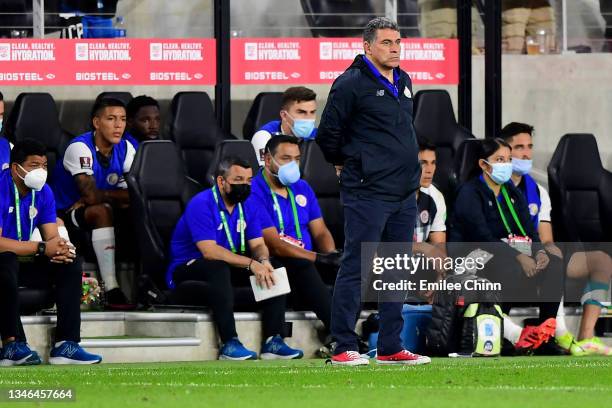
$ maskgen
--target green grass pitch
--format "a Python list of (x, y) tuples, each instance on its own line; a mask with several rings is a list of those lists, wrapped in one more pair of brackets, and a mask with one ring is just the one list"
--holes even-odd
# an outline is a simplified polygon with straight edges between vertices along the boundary
[(72, 407), (205, 407), (265, 407), (269, 408), (324, 407), (349, 408), (360, 406), (375, 407), (516, 407), (612, 407), (612, 358), (522, 357), (491, 359), (434, 359), (431, 365), (418, 367), (378, 366), (372, 362), (369, 367), (350, 368), (325, 366), (323, 360), (177, 363), (139, 364), (104, 364), (96, 366), (43, 366), (0, 369), (0, 388), (5, 395), (8, 388), (42, 388), (71, 387), (75, 389), (76, 402), (58, 403), (7, 403), (5, 398), (0, 406), (19, 407), (31, 406)]

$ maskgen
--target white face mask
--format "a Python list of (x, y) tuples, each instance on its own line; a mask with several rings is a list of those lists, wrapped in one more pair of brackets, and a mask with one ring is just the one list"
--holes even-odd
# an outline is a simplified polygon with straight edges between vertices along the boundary
[(20, 176), (23, 180), (25, 185), (29, 188), (34, 190), (38, 192), (41, 191), (45, 184), (47, 179), (47, 171), (41, 168), (38, 168), (28, 172), (21, 165), (17, 165), (26, 173), (25, 177)]

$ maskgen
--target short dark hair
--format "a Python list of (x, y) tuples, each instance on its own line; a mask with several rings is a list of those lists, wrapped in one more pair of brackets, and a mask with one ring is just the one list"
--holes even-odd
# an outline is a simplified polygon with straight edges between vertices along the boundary
[(232, 166), (238, 166), (247, 169), (252, 168), (250, 163), (246, 160), (240, 157), (236, 156), (227, 156), (222, 158), (217, 166), (215, 170), (215, 180), (219, 176), (226, 178), (229, 171)]
[(4, 97), (2, 92), (0, 92), (0, 101), (4, 101)]
[(266, 144), (264, 152), (268, 152), (272, 155), (276, 154), (279, 145), (283, 143), (288, 143), (300, 146), (300, 139), (294, 136), (286, 135), (273, 135), (270, 139)]
[(397, 23), (390, 19), (386, 17), (376, 17), (368, 22), (363, 32), (363, 39), (365, 42), (372, 43), (376, 38), (377, 30), (382, 29), (391, 29), (400, 32), (399, 27)]
[(149, 96), (145, 95), (141, 95), (132, 99), (127, 105), (126, 109), (126, 113), (127, 119), (131, 119), (135, 117), (138, 113), (141, 108), (149, 106), (156, 106), (159, 110), (159, 104), (157, 100)]
[(125, 104), (121, 100), (114, 98), (109, 98), (103, 97), (105, 98), (97, 98), (95, 101), (91, 111), (90, 119), (92, 119), (100, 114), (103, 109), (109, 107), (119, 107), (126, 108)]
[(17, 142), (12, 149), (10, 155), (10, 163), (16, 163), (21, 164), (26, 161), (28, 156), (46, 156), (46, 146), (36, 139), (26, 138)]
[(421, 140), (423, 141), (419, 142), (419, 152), (423, 151), (428, 150), (436, 152), (436, 146), (431, 142), (427, 140)]
[(528, 124), (517, 122), (511, 122), (502, 129), (499, 137), (507, 142), (511, 141), (513, 137), (521, 133), (526, 133), (533, 137), (534, 127)]
[(301, 86), (287, 88), (284, 92), (282, 96), (281, 105), (282, 109), (287, 109), (290, 103), (296, 102), (297, 103), (316, 100), (316, 93), (311, 89)]

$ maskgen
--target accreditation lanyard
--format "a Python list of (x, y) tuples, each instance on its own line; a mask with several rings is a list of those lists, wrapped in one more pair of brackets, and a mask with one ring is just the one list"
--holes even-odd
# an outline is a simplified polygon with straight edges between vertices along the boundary
[[(501, 188), (502, 194), (514, 220), (515, 223), (518, 227), (523, 237), (528, 237), (518, 217), (504, 185), (502, 185)], [(506, 218), (502, 210), (499, 200), (495, 199), (500, 216), (509, 235), (512, 235), (512, 231)]]
[[(230, 248), (233, 253), (237, 253), (235, 245), (232, 237), (227, 219), (224, 210), (221, 209), (216, 189), (214, 186), (212, 189), (214, 199), (219, 211), (223, 226)], [(240, 253), (243, 254), (246, 252), (245, 239), (245, 225), (243, 211), (241, 203), (238, 203), (239, 219), (240, 241)]]
[[(273, 190), (265, 174), (262, 169), (262, 175), (266, 183), (269, 188), (277, 215), (278, 221), (279, 221), (280, 233), (283, 234), (285, 229), (283, 216), (278, 201), (276, 194)], [(297, 238), (301, 242), (302, 240), (302, 236), (296, 204), (295, 196), (290, 187), (286, 187), (291, 205), (293, 214), (294, 222)]]
[[(20, 198), (18, 190), (14, 182), (14, 189), (16, 218), (17, 237), (20, 242), (22, 239), (22, 235), (20, 207)], [(35, 217), (34, 213), (35, 209), (35, 190), (32, 190), (32, 200), (29, 211), (30, 225), (30, 229), (28, 237), (28, 240), (30, 240), (33, 232), (33, 222)]]

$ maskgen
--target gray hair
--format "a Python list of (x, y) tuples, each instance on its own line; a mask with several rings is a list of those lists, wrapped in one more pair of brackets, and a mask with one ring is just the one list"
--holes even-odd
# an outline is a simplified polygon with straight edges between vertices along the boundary
[(363, 38), (365, 42), (372, 43), (376, 38), (376, 34), (377, 30), (382, 29), (391, 29), (400, 32), (399, 27), (397, 23), (390, 19), (386, 17), (376, 17), (368, 22), (363, 32)]

